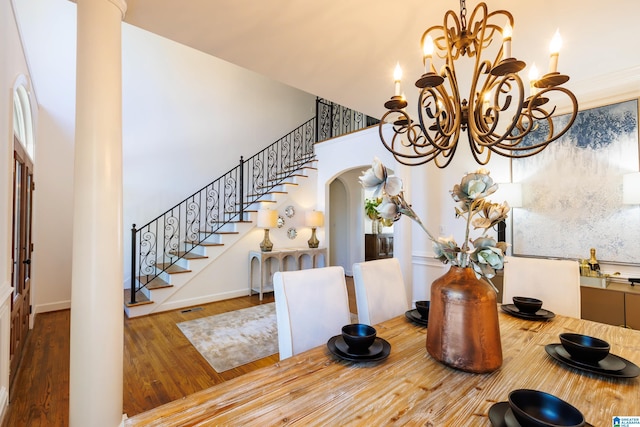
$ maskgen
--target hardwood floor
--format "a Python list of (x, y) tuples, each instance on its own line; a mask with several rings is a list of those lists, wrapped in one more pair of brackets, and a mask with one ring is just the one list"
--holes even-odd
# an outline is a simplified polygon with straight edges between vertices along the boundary
[[(217, 373), (189, 342), (179, 330), (176, 323), (249, 307), (260, 304), (258, 296), (254, 295), (202, 305), (191, 311), (178, 310), (129, 319), (124, 316), (124, 344), (123, 409), (125, 414), (132, 416), (278, 361), (277, 354), (222, 373)], [(24, 357), (19, 368), (9, 406), (2, 427), (68, 426), (69, 386), (69, 340), (70, 310), (37, 314), (34, 328), (30, 333), (25, 346)], [(351, 312), (356, 313), (355, 297), (352, 277), (346, 277)], [(273, 293), (265, 295), (262, 303), (273, 302)]]

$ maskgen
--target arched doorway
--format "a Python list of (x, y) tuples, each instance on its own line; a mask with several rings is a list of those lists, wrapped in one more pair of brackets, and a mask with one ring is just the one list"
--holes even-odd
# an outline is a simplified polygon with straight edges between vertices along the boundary
[(345, 272), (350, 271), (349, 260), (349, 224), (342, 219), (349, 217), (346, 187), (341, 179), (337, 177), (330, 185), (330, 206), (331, 210), (330, 214), (331, 222), (329, 227), (331, 247), (329, 265), (336, 266), (342, 266), (345, 270)]
[(330, 235), (330, 264), (343, 266), (347, 275), (352, 276), (352, 264), (364, 261), (364, 228), (363, 191), (358, 179), (365, 167), (359, 167), (344, 171), (335, 177), (328, 186), (328, 193), (330, 225), (329, 229)]

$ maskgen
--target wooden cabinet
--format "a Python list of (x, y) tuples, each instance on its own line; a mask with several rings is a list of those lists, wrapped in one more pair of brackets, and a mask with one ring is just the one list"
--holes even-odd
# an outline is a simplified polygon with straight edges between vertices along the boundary
[(625, 303), (625, 295), (623, 292), (609, 291), (611, 290), (583, 286), (581, 289), (581, 315), (582, 319), (590, 320), (608, 324), (620, 326), (625, 325), (624, 307)]
[(640, 330), (640, 290), (627, 284), (617, 283), (610, 283), (607, 289), (581, 286), (581, 316), (583, 319)]
[(640, 330), (640, 294), (630, 293), (625, 293), (625, 308), (626, 326), (636, 330)]
[(382, 234), (365, 234), (365, 261), (387, 258), (393, 257), (393, 234), (387, 233)]

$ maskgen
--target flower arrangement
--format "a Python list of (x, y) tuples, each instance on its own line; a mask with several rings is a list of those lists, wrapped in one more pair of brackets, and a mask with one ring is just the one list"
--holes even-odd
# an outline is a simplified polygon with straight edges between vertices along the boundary
[(371, 198), (365, 199), (365, 213), (370, 220), (374, 221), (376, 220), (381, 222), (384, 226), (388, 227), (392, 225), (393, 220), (385, 218), (381, 216), (377, 209), (383, 201), (382, 197), (375, 197)]
[(374, 191), (374, 197), (382, 196), (382, 201), (376, 208), (382, 218), (397, 221), (402, 215), (406, 215), (417, 223), (425, 231), (432, 242), (436, 257), (444, 263), (462, 267), (472, 267), (478, 275), (490, 280), (495, 274), (495, 270), (503, 269), (504, 255), (508, 245), (504, 242), (497, 242), (494, 238), (484, 235), (472, 240), (470, 236), (470, 228), (487, 230), (507, 218), (510, 208), (507, 202), (501, 204), (489, 202), (486, 197), (494, 193), (498, 188), (486, 169), (480, 169), (475, 172), (466, 174), (462, 179), (450, 192), (452, 197), (459, 205), (455, 208), (456, 217), (466, 218), (466, 229), (463, 243), (460, 247), (452, 236), (435, 238), (426, 228), (418, 216), (404, 197), (402, 180), (394, 175), (388, 175), (387, 168), (375, 157), (371, 168), (363, 172), (359, 179), (363, 187)]

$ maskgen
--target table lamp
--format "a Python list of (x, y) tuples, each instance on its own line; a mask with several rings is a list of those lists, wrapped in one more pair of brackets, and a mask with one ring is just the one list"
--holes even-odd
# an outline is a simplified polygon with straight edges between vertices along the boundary
[(277, 226), (278, 215), (277, 211), (273, 210), (263, 209), (258, 210), (257, 227), (264, 229), (264, 238), (260, 245), (261, 251), (265, 252), (269, 252), (273, 249), (273, 244), (269, 238), (269, 229)]
[(309, 248), (318, 248), (319, 242), (316, 236), (316, 228), (323, 226), (324, 222), (324, 217), (322, 212), (316, 211), (308, 211), (305, 215), (305, 221), (306, 225), (312, 228), (312, 234), (308, 242)]

